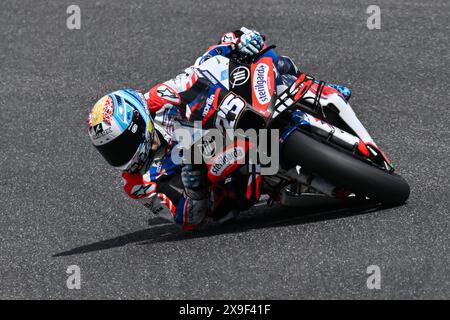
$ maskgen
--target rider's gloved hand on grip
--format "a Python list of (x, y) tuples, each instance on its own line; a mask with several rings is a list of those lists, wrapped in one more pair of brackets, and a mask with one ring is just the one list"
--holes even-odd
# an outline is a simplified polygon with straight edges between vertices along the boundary
[(202, 199), (206, 197), (207, 191), (206, 177), (203, 166), (199, 165), (185, 164), (182, 168), (181, 176), (183, 185), (184, 185), (186, 194), (191, 198), (197, 200)]
[(262, 36), (257, 31), (251, 30), (244, 27), (240, 29), (243, 33), (240, 38), (240, 40), (237, 46), (238, 51), (248, 56), (253, 56), (257, 54), (262, 49), (264, 45), (264, 41)]

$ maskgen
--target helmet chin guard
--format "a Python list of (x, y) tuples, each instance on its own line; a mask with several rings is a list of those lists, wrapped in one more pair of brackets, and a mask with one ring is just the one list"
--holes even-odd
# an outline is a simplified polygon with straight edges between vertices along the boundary
[(126, 171), (130, 173), (136, 173), (147, 167), (152, 160), (154, 155), (152, 149), (152, 144), (153, 136), (148, 133), (147, 130), (148, 137), (145, 138), (145, 142), (140, 145), (135, 154), (129, 162), (125, 165), (120, 168), (121, 170)]

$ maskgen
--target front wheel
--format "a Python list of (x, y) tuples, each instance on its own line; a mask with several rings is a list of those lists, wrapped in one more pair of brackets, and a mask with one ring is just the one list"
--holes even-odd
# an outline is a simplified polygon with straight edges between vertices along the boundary
[(369, 197), (370, 199), (378, 201), (385, 205), (399, 205), (404, 203), (408, 199), (410, 192), (410, 188), (407, 182), (400, 176), (396, 174), (391, 174), (354, 157), (350, 154), (346, 153), (313, 138), (299, 131), (295, 131), (286, 139), (282, 147), (282, 154), (286, 163), (292, 166), (299, 165), (306, 170), (328, 180), (337, 186), (345, 188), (353, 192), (358, 195)]

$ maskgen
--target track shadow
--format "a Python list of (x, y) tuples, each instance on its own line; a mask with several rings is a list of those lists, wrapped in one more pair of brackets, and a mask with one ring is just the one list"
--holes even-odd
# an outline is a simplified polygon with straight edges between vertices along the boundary
[(327, 220), (337, 219), (372, 212), (382, 208), (375, 203), (366, 201), (340, 202), (332, 201), (328, 203), (323, 203), (323, 199), (320, 199), (321, 205), (313, 202), (301, 207), (289, 208), (278, 206), (252, 209), (252, 211), (242, 213), (236, 221), (231, 222), (192, 233), (186, 233), (173, 224), (160, 219), (151, 219), (149, 222), (150, 228), (130, 233), (117, 237), (77, 247), (70, 250), (54, 254), (53, 257), (58, 257), (82, 254), (116, 248), (135, 243), (141, 245), (168, 242), (186, 241), (190, 239), (208, 237), (221, 234), (234, 233), (241, 233), (253, 229), (270, 228), (291, 225), (296, 225), (312, 223)]

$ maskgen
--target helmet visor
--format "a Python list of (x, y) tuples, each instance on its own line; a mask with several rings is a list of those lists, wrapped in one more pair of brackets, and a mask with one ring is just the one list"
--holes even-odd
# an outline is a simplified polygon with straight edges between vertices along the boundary
[(145, 132), (146, 126), (144, 120), (139, 116), (134, 115), (129, 127), (119, 136), (106, 144), (95, 146), (98, 150), (111, 166), (118, 167), (123, 166), (132, 159), (140, 145), (145, 141)]

